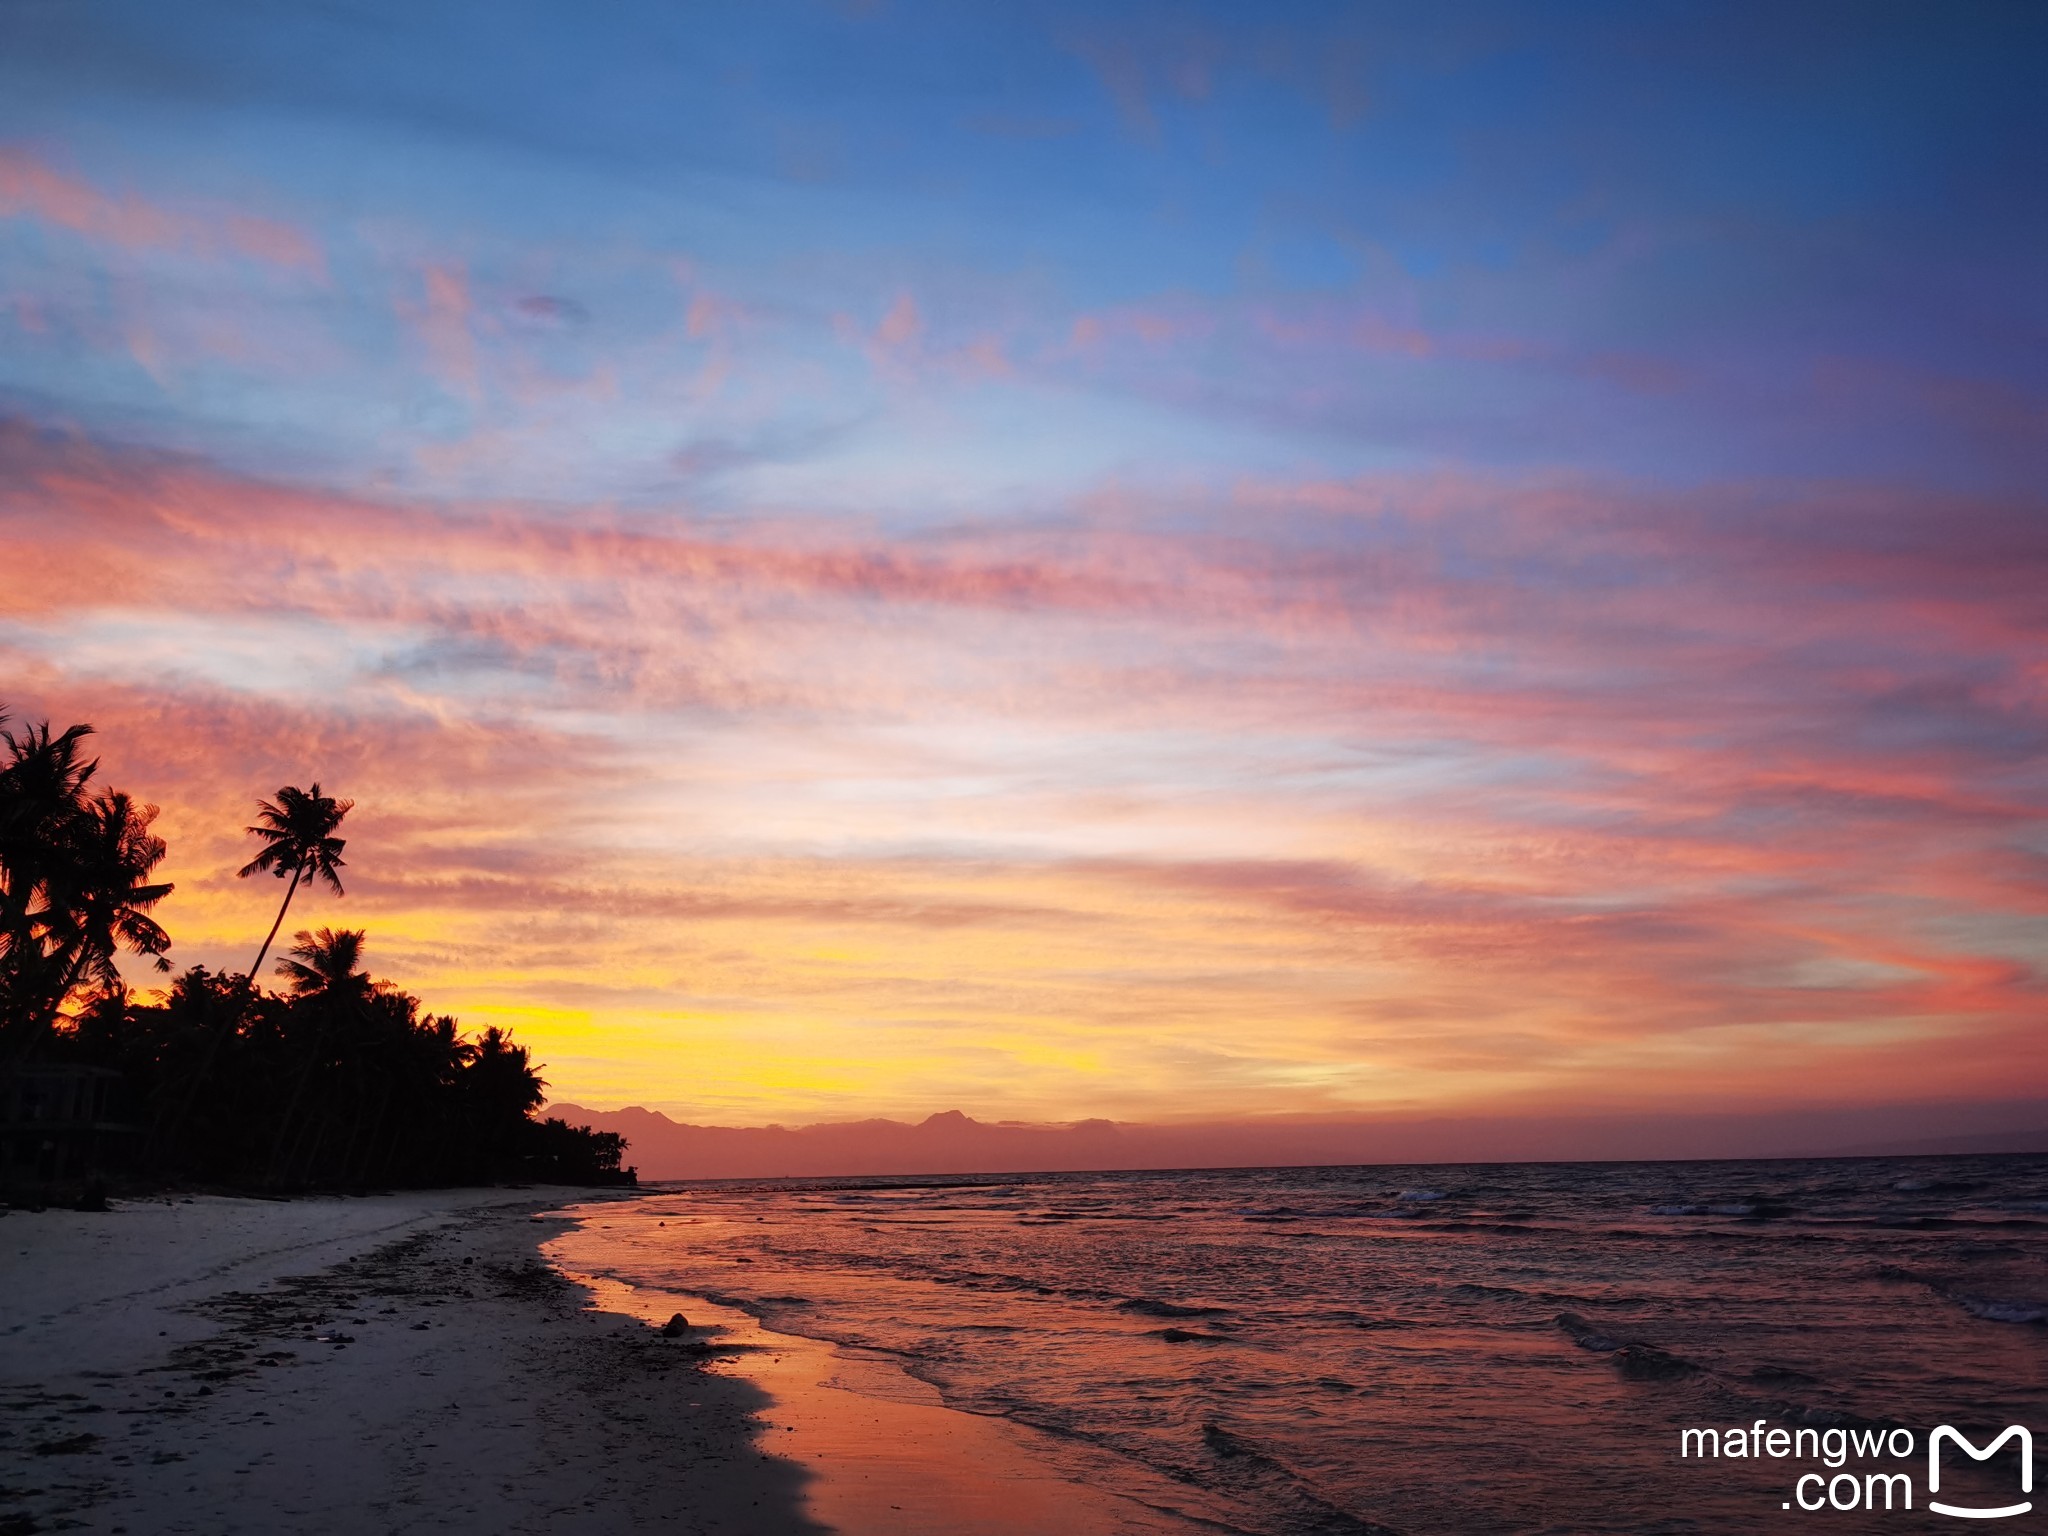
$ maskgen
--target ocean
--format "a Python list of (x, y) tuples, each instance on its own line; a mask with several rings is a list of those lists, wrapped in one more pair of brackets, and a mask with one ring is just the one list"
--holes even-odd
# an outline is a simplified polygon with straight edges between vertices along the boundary
[[(1986, 1462), (1950, 1455), (1938, 1494), (1929, 1488), (1928, 1434), (1947, 1423), (1981, 1445), (2009, 1424), (2048, 1431), (2048, 1157), (1953, 1157), (1772, 1162), (1392, 1167), (760, 1181), (682, 1186), (611, 1208), (578, 1248), (577, 1263), (624, 1282), (743, 1309), (775, 1333), (805, 1335), (889, 1363), (952, 1407), (1025, 1425), (1077, 1480), (1128, 1486), (1196, 1524), (1248, 1534), (1743, 1531), (1821, 1510), (1831, 1530), (1924, 1528), (1929, 1497), (1981, 1508), (2019, 1500), (2016, 1441)], [(1914, 1512), (1868, 1508), (1904, 1494)]]

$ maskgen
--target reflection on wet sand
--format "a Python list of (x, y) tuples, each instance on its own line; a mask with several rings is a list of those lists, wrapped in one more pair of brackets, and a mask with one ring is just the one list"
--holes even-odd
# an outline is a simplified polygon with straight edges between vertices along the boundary
[[(593, 1306), (659, 1327), (680, 1310), (691, 1322), (686, 1346), (705, 1350), (719, 1373), (740, 1375), (766, 1390), (773, 1401), (762, 1413), (762, 1448), (803, 1463), (813, 1475), (804, 1491), (811, 1515), (844, 1536), (954, 1536), (968, 1531), (995, 1536), (1124, 1536), (1215, 1530), (1217, 1525), (1080, 1481), (1051, 1460), (1040, 1436), (1003, 1420), (949, 1409), (936, 1391), (882, 1357), (764, 1328), (744, 1312), (694, 1296), (637, 1286), (575, 1270), (576, 1235), (549, 1244), (548, 1254), (593, 1295)], [(1104, 1468), (1132, 1483), (1149, 1481), (1125, 1468)], [(1160, 1486), (1154, 1495), (1172, 1499), (1175, 1490)]]

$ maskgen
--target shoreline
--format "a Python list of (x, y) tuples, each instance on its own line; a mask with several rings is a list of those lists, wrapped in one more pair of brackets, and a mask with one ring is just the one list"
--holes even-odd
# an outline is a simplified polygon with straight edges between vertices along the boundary
[(537, 1251), (571, 1219), (550, 1214), (571, 1201), (592, 1206), (591, 1190), (456, 1191), (278, 1203), (217, 1197), (120, 1202), (109, 1213), (8, 1212), (0, 1233), (0, 1534), (70, 1529), (120, 1536), (453, 1531), (606, 1533), (639, 1529), (802, 1536), (822, 1529), (803, 1512), (804, 1469), (758, 1445), (767, 1395), (748, 1381), (699, 1369), (700, 1352), (672, 1347), (638, 1322), (596, 1311)]
[[(749, 1383), (763, 1393), (764, 1444), (805, 1468), (804, 1504), (810, 1515), (839, 1536), (1036, 1536), (1185, 1536), (1191, 1532), (1235, 1532), (1237, 1527), (1189, 1509), (1190, 1492), (1099, 1452), (1087, 1469), (1073, 1464), (1079, 1449), (1010, 1419), (948, 1407), (936, 1390), (884, 1355), (770, 1328), (729, 1301), (695, 1290), (672, 1290), (634, 1284), (602, 1271), (602, 1208), (570, 1209), (576, 1224), (541, 1246), (552, 1265), (591, 1295), (594, 1309), (656, 1328), (680, 1311), (707, 1355), (705, 1377)], [(674, 1199), (674, 1192), (653, 1191), (648, 1199)]]
[[(188, 1195), (118, 1202), (106, 1213), (8, 1211), (0, 1238), (0, 1536), (66, 1529), (126, 1536), (290, 1536), (353, 1532), (608, 1533), (644, 1529), (735, 1536), (944, 1536), (949, 1533), (1163, 1536), (1219, 1526), (1072, 1474), (1023, 1426), (954, 1409), (889, 1361), (766, 1328), (748, 1314), (700, 1296), (633, 1287), (578, 1262), (596, 1249), (606, 1209), (643, 1196), (528, 1188), (267, 1200)], [(680, 1310), (692, 1326), (668, 1339), (659, 1326)]]

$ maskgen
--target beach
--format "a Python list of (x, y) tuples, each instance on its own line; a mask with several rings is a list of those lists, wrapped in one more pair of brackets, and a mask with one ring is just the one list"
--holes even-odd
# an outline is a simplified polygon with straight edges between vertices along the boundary
[(9, 1211), (0, 1232), (0, 1531), (78, 1530), (113, 1533), (474, 1532), (803, 1532), (818, 1528), (801, 1513), (801, 1470), (755, 1446), (765, 1395), (746, 1381), (700, 1371), (702, 1340), (665, 1340), (637, 1321), (588, 1309), (585, 1295), (537, 1258), (536, 1245), (565, 1225), (546, 1216), (570, 1192), (461, 1191), (279, 1202), (203, 1197), (117, 1203), (108, 1213)]
[[(945, 1408), (928, 1388), (819, 1342), (769, 1332), (733, 1308), (563, 1271), (540, 1251), (623, 1208), (588, 1191), (466, 1191), (276, 1201), (204, 1196), (118, 1202), (108, 1213), (8, 1211), (0, 1235), (0, 1533), (74, 1529), (109, 1533), (690, 1532), (1159, 1532), (1187, 1529), (1165, 1511), (1063, 1478), (1015, 1426)], [(659, 1326), (687, 1307), (690, 1327), (671, 1338)]]
[(617, 1536), (1714, 1536), (1821, 1518), (1831, 1532), (2048, 1527), (2048, 1100), (2048, 0), (1893, 5), (840, 0), (240, 4), (0, 0), (0, 1325), (0, 1536)]
[[(2037, 1424), (2048, 1396), (2041, 1261), (2048, 1251), (2048, 1159), (1987, 1157), (1716, 1164), (1484, 1165), (706, 1183), (614, 1193), (534, 1187), (270, 1201), (203, 1196), (119, 1202), (107, 1213), (13, 1210), (0, 1219), (0, 1533), (702, 1532), (863, 1536), (1167, 1536), (1205, 1529), (1257, 1536), (1460, 1536), (1469, 1530), (1641, 1532), (1676, 1498), (1699, 1529), (1740, 1529), (1802, 1494), (1824, 1437), (1882, 1436), (1850, 1468), (1915, 1479), (1930, 1426)], [(1714, 1425), (1771, 1426), (1816, 1438), (1807, 1460), (1687, 1460), (1684, 1436)], [(1953, 1466), (1944, 1485), (1995, 1496), (2012, 1468)]]

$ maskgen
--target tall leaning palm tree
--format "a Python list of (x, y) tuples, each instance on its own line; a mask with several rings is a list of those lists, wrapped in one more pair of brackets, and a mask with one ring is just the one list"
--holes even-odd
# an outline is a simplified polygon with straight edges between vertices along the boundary
[(278, 790), (276, 802), (259, 801), (259, 824), (244, 829), (265, 842), (261, 852), (237, 872), (239, 878), (265, 872), (290, 881), (278, 914), (249, 972), (252, 982), (260, 975), (263, 960), (276, 936), (299, 884), (323, 879), (337, 895), (345, 894), (337, 871), (345, 865), (341, 855), (346, 841), (332, 835), (354, 803), (323, 795), (317, 781), (307, 791), (289, 785)]
[(259, 824), (244, 829), (265, 844), (257, 857), (236, 872), (240, 878), (265, 871), (290, 881), (278, 914), (257, 955), (244, 986), (241, 1006), (223, 1013), (196, 1068), (183, 1105), (168, 1127), (169, 1145), (178, 1145), (206, 1088), (223, 1045), (244, 1014), (258, 984), (262, 963), (278, 932), (296, 889), (315, 878), (326, 880), (336, 894), (344, 894), (339, 875), (345, 841), (332, 835), (354, 803), (325, 796), (316, 781), (308, 790), (286, 785), (278, 791), (275, 802), (258, 800)]

